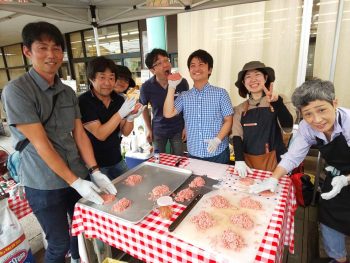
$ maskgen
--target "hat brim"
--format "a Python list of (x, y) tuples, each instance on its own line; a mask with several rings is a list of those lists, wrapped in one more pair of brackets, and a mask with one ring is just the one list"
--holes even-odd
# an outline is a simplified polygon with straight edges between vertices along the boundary
[(235, 81), (235, 86), (239, 89), (245, 88), (244, 84), (243, 83), (243, 77), (248, 70), (261, 69), (265, 70), (268, 76), (268, 80), (269, 78), (270, 82), (274, 82), (275, 80), (275, 74), (274, 70), (270, 67), (256, 68), (255, 66), (254, 68), (250, 68), (242, 70), (238, 73), (238, 77), (236, 83)]

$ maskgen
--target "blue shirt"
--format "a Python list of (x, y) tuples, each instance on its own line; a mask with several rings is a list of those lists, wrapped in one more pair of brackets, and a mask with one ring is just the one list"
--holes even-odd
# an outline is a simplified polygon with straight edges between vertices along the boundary
[[(167, 138), (172, 137), (183, 130), (184, 126), (183, 116), (181, 114), (170, 118), (165, 118), (163, 114), (163, 108), (164, 104), (167, 94), (167, 88), (165, 89), (158, 83), (155, 76), (154, 76), (143, 84), (140, 90), (140, 103), (144, 105), (151, 104), (152, 108), (152, 113), (153, 117), (152, 122), (152, 131), (154, 135)], [(186, 79), (183, 79), (176, 88), (175, 95), (175, 101), (180, 93), (189, 89), (188, 83)]]
[[(299, 165), (304, 159), (308, 152), (311, 146), (317, 144), (316, 137), (322, 140), (327, 144), (335, 139), (341, 132), (346, 140), (349, 147), (350, 147), (350, 110), (345, 108), (339, 107), (337, 110), (337, 114), (336, 119), (334, 125), (334, 129), (331, 135), (331, 139), (329, 142), (324, 134), (324, 133), (314, 130), (304, 119), (300, 122), (298, 130), (295, 137), (292, 142), (287, 153), (282, 156), (282, 161), (278, 164), (289, 172)], [(341, 116), (341, 125), (340, 127), (339, 120), (339, 116)]]
[(224, 121), (224, 118), (233, 114), (233, 109), (231, 101), (227, 92), (225, 89), (213, 86), (208, 83), (201, 90), (194, 88), (188, 91), (181, 93), (174, 105), (178, 113), (183, 113), (187, 135), (187, 145), (188, 151), (191, 155), (203, 158), (206, 157), (213, 157), (223, 152), (228, 146), (228, 135), (222, 141), (222, 142), (214, 153), (209, 153), (207, 150), (208, 144), (203, 141), (207, 139), (212, 139), (216, 137), (221, 129)]

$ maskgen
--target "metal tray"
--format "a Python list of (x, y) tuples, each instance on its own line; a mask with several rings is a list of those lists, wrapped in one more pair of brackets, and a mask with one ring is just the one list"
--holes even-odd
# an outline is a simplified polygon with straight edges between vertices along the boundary
[[(155, 201), (149, 200), (150, 194), (149, 194), (155, 186), (164, 184), (168, 186), (171, 193), (175, 191), (187, 178), (191, 176), (192, 172), (181, 168), (146, 162), (144, 162), (125, 173), (119, 177), (113, 180), (113, 182), (117, 189), (117, 201), (124, 197), (128, 199), (132, 202), (131, 206), (123, 212), (119, 213), (112, 212), (112, 207), (114, 203), (107, 205), (98, 205), (82, 198), (79, 202), (91, 208), (101, 211), (118, 218), (135, 224), (139, 222), (150, 213), (150, 212), (156, 205)], [(124, 181), (128, 176), (134, 174), (140, 174), (143, 178), (141, 183), (135, 186), (129, 186), (124, 183)]]

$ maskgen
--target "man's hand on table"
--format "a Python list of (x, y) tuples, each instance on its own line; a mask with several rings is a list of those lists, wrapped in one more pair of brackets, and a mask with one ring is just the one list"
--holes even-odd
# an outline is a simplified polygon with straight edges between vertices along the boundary
[(259, 184), (255, 184), (250, 187), (249, 192), (250, 193), (258, 194), (259, 193), (268, 190), (272, 192), (275, 192), (277, 187), (278, 181), (276, 178), (272, 177), (269, 178), (264, 180)]
[(76, 190), (82, 197), (94, 203), (99, 204), (103, 204), (103, 200), (102, 197), (100, 197), (99, 193), (102, 191), (92, 182), (79, 178), (73, 182), (70, 186)]
[(117, 190), (113, 184), (107, 176), (99, 171), (100, 170), (95, 170), (91, 175), (91, 180), (103, 191), (110, 194), (115, 195), (117, 194)]

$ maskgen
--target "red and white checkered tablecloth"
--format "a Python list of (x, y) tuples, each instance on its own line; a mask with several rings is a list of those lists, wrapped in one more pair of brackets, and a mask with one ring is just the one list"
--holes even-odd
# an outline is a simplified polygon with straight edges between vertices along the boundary
[[(137, 258), (146, 262), (179, 262), (183, 263), (202, 262), (221, 262), (215, 254), (203, 250), (172, 236), (167, 230), (171, 222), (184, 210), (185, 206), (177, 204), (173, 205), (173, 209), (174, 213), (170, 221), (160, 218), (157, 211), (153, 210), (144, 220), (137, 224), (132, 224), (79, 203), (76, 203), (72, 225), (72, 235), (84, 234), (87, 238), (97, 238), (110, 245), (118, 248)], [(294, 212), (296, 208), (296, 201), (293, 187), (291, 181), (288, 177), (283, 177), (279, 183), (283, 185), (278, 204), (273, 212), (272, 217), (256, 256), (255, 262), (281, 262), (283, 254), (284, 245), (289, 245), (291, 253), (293, 252), (294, 244)], [(160, 164), (174, 165), (178, 157), (170, 155), (161, 154), (160, 159)], [(270, 176), (269, 172), (255, 170), (253, 177), (261, 179)], [(190, 159), (185, 158), (184, 162), (190, 162)], [(234, 171), (231, 165), (228, 172)]]
[[(8, 198), (8, 201), (9, 207), (14, 213), (18, 219), (20, 219), (27, 215), (31, 213), (32, 211), (27, 200), (25, 198), (25, 194), (23, 198), (22, 198), (17, 194)], [(16, 185), (16, 183), (12, 180), (5, 181), (3, 180), (1, 181), (0, 182), (2, 184), (6, 184), (5, 192), (10, 192)]]

